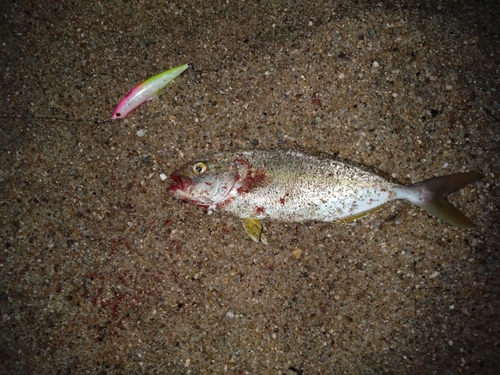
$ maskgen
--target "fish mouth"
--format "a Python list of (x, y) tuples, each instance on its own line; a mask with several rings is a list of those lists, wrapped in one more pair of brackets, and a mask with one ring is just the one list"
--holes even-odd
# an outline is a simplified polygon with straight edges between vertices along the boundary
[(175, 193), (179, 191), (179, 190), (185, 192), (192, 184), (192, 180), (188, 178), (183, 178), (180, 176), (175, 174), (171, 174), (170, 179), (174, 182), (168, 187), (167, 188), (167, 192), (168, 192), (175, 195)]
[[(208, 190), (203, 192), (198, 198), (194, 198), (191, 193), (191, 189), (193, 188), (194, 181), (189, 177), (174, 173), (170, 175), (171, 184), (166, 189), (167, 193), (181, 200), (189, 202), (205, 208), (212, 208), (230, 198), (237, 184), (237, 179), (232, 179), (229, 181), (221, 183), (221, 187), (217, 181), (213, 183), (216, 190), (215, 196), (210, 196)], [(212, 183), (207, 183), (207, 185), (212, 186)]]

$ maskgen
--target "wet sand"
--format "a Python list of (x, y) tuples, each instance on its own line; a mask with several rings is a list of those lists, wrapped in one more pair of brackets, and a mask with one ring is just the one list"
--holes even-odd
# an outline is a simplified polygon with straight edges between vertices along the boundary
[[(495, 1), (379, 2), (372, 6), (357, 2), (206, 2), (198, 1), (155, 2), (131, 1), (90, 2), (9, 1), (2, 7), (0, 67), (2, 75), (1, 117), (0, 206), (2, 249), (0, 257), (0, 372), (7, 374), (418, 374), (495, 374), (500, 365), (499, 241), (500, 41), (500, 5)], [(238, 219), (180, 203), (164, 192), (169, 180), (159, 178), (186, 161), (215, 151), (251, 149), (293, 148), (326, 153), (370, 168), (403, 184), (453, 172), (480, 171), (485, 178), (453, 195), (450, 199), (479, 226), (476, 230), (463, 230), (444, 223), (405, 202), (392, 203), (385, 209), (348, 225), (335, 223), (267, 224), (268, 246), (252, 242), (245, 234)], [(121, 120), (107, 122), (121, 98), (138, 83), (155, 74), (188, 61), (196, 65), (195, 75), (185, 72), (153, 99)]]

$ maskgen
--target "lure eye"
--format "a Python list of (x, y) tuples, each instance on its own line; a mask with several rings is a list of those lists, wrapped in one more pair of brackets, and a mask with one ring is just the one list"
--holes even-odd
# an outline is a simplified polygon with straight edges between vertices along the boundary
[(116, 116), (116, 117), (120, 117), (121, 115), (121, 113), (117, 113)]
[(200, 174), (204, 172), (207, 168), (206, 164), (202, 162), (197, 162), (199, 163), (194, 164), (192, 169), (195, 174)]

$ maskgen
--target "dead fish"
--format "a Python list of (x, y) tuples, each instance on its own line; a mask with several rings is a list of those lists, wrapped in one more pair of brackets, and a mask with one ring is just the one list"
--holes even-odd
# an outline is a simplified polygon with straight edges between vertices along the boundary
[(393, 183), (375, 174), (353, 165), (332, 158), (290, 150), (254, 150), (248, 151), (222, 153), (185, 164), (170, 175), (172, 182), (166, 191), (177, 198), (211, 210), (227, 212), (242, 218), (244, 228), (252, 240), (265, 242), (262, 219), (271, 219), (286, 222), (321, 221), (349, 221), (357, 219), (380, 209), (388, 202), (401, 199), (409, 201), (444, 221), (462, 228), (475, 228), (474, 224), (447, 200), (446, 196), (483, 177), (479, 172), (457, 173), (431, 179), (405, 186)]

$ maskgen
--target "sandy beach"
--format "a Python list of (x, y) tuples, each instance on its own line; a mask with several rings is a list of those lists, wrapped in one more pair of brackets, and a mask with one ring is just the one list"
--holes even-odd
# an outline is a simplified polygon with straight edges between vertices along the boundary
[[(367, 374), (496, 374), (500, 365), (500, 224), (499, 163), (500, 121), (500, 4), (496, 1), (204, 1), (5, 1), (1, 11), (0, 204), (0, 374)], [(278, 148), (320, 152), (366, 167), (403, 185), (454, 172), (479, 171), (485, 178), (449, 197), (478, 227), (471, 231), (451, 226), (404, 201), (392, 202), (383, 210), (349, 224), (316, 222), (296, 223), (266, 222), (267, 245), (252, 242), (246, 235), (238, 218), (184, 204), (165, 193), (170, 180), (163, 178), (184, 162), (222, 151)], [(121, 120), (109, 121), (117, 104), (130, 89), (155, 74), (190, 61), (196, 68), (179, 76), (155, 97)]]

